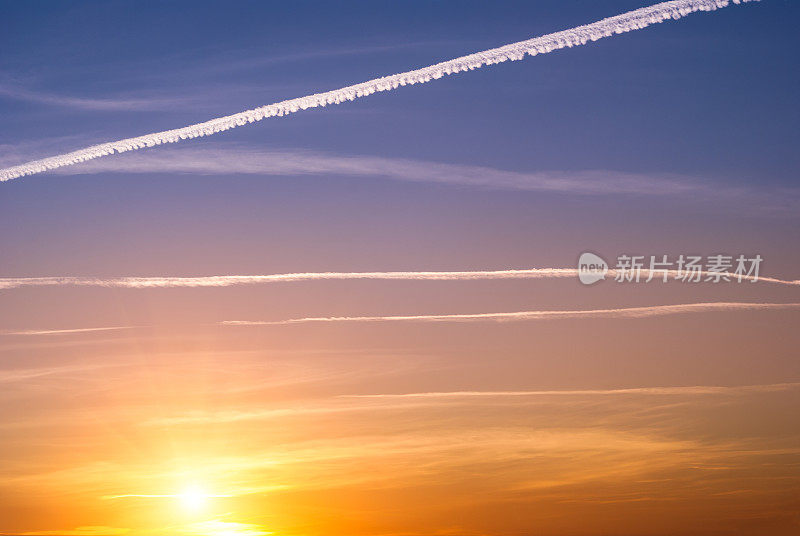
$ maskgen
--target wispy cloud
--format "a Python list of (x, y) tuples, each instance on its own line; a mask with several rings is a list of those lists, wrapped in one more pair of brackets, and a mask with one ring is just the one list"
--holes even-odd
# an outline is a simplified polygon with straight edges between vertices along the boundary
[(0, 370), (0, 383), (24, 382), (50, 376), (62, 376), (71, 374), (84, 376), (88, 373), (109, 368), (122, 366), (118, 364), (100, 363), (102, 364), (95, 364), (73, 365), (35, 368), (33, 369), (24, 369)]
[(342, 155), (298, 149), (265, 150), (224, 144), (213, 147), (175, 147), (155, 152), (123, 154), (119, 158), (94, 160), (78, 166), (60, 168), (56, 173), (69, 174), (143, 173), (183, 173), (197, 175), (223, 175), (238, 174), (281, 177), (298, 176), (383, 178), (391, 180), (448, 185), (497, 190), (515, 190), (562, 194), (596, 195), (673, 196), (677, 199), (709, 202), (716, 206), (733, 206), (738, 212), (795, 216), (800, 205), (800, 190), (789, 188), (757, 188), (731, 185), (704, 177), (653, 172), (635, 173), (611, 170), (563, 170), (519, 171), (430, 161), (357, 155)]
[(467, 391), (427, 392), (392, 394), (374, 394), (340, 395), (340, 398), (393, 399), (436, 399), (486, 397), (494, 398), (500, 397), (577, 396), (605, 396), (628, 395), (681, 396), (716, 395), (731, 395), (783, 391), (800, 387), (800, 382), (735, 386), (688, 386), (666, 387), (645, 387), (610, 389), (554, 390), (508, 391)]
[[(364, 272), (306, 272), (259, 275), (227, 275), (184, 277), (163, 276), (159, 277), (128, 277), (106, 278), (65, 276), (17, 278), (0, 278), (0, 290), (24, 287), (55, 286), (79, 286), (140, 289), (145, 288), (216, 287), (261, 284), (314, 281), (346, 280), (431, 281), (458, 281), (520, 279), (560, 279), (577, 277), (579, 270), (572, 268), (525, 268), (521, 269), (454, 271), (386, 271)], [(785, 280), (776, 278), (743, 274), (739, 276), (731, 273), (720, 274), (736, 279), (740, 277), (744, 281), (758, 282), (794, 286), (800, 286), (800, 280)], [(653, 276), (661, 277), (665, 274), (670, 279), (679, 279), (683, 274), (676, 270), (653, 270)], [(640, 269), (640, 276), (647, 278), (652, 271), (648, 269)], [(610, 269), (606, 277), (612, 278), (616, 276), (616, 270)], [(694, 272), (701, 277), (713, 274), (703, 271)]]
[[(185, 71), (181, 71), (182, 76), (186, 77), (186, 72), (199, 71), (206, 77), (215, 73), (227, 73), (231, 71), (248, 71), (254, 69), (261, 69), (276, 64), (310, 62), (316, 60), (325, 60), (336, 57), (374, 55), (384, 53), (409, 49), (438, 47), (444, 45), (465, 45), (460, 41), (455, 41), (435, 40), (437, 41), (415, 41), (390, 44), (336, 47), (332, 46), (321, 49), (294, 50), (275, 54), (265, 54), (262, 48), (237, 49), (219, 54), (209, 55), (209, 51), (202, 51), (202, 61), (197, 65), (188, 67)], [(172, 58), (184, 65), (191, 59), (186, 57)], [(158, 75), (165, 76), (162, 71)]]
[(423, 410), (441, 402), (454, 401), (468, 403), (473, 399), (519, 399), (523, 404), (526, 399), (560, 397), (579, 398), (614, 397), (672, 397), (679, 398), (705, 396), (745, 396), (761, 393), (782, 392), (800, 388), (800, 382), (731, 386), (710, 386), (706, 385), (692, 386), (638, 387), (611, 389), (580, 389), (508, 391), (447, 391), (400, 393), (351, 394), (337, 395), (335, 400), (285, 407), (204, 411), (196, 411), (150, 419), (142, 422), (141, 426), (155, 426), (204, 425), (264, 420), (289, 419), (296, 417), (329, 415), (340, 417), (349, 414), (386, 411), (399, 409), (404, 410), (415, 408)]
[(37, 531), (15, 532), (11, 533), (7, 532), (0, 532), (0, 535), (17, 536), (117, 536), (127, 534), (130, 530), (123, 528), (119, 528), (104, 526), (83, 526), (72, 529), (58, 530), (43, 530)]
[(19, 85), (14, 85), (7, 83), (0, 83), (0, 98), (4, 98), (78, 110), (93, 111), (144, 111), (167, 110), (173, 109), (177, 106), (186, 106), (187, 98), (150, 97), (148, 98), (140, 97), (92, 98), (86, 97), (77, 97), (32, 90)]
[[(376, 79), (331, 91), (288, 100), (181, 128), (102, 144), (0, 170), (0, 182), (82, 162), (100, 157), (183, 140), (211, 135), (267, 118), (286, 115), (311, 108), (337, 104), (385, 91), (390, 91), (403, 86), (429, 82), (449, 75), (511, 60), (521, 60), (527, 55), (535, 56), (568, 47), (578, 46), (610, 36), (644, 28), (671, 19), (679, 19), (697, 11), (711, 11), (728, 5), (730, 0), (674, 0), (631, 11), (593, 23), (457, 58), (422, 68)], [(738, 4), (751, 0), (732, 0)]]
[(131, 277), (109, 278), (73, 277), (7, 278), (0, 278), (0, 289), (8, 289), (26, 286), (81, 286), (137, 288), (180, 287), (224, 287), (237, 285), (308, 281), (343, 280), (420, 280), (439, 281), (462, 280), (562, 278), (576, 276), (577, 271), (573, 269), (560, 269), (545, 268), (541, 269), (522, 269), (471, 271), (399, 271), (377, 272), (308, 272), (264, 275), (234, 275), (187, 277)]
[[(129, 494), (109, 495), (101, 498), (108, 500), (132, 498), (180, 498), (182, 494), (176, 493), (171, 494)], [(205, 494), (204, 497), (215, 498), (221, 498), (230, 497), (233, 495), (225, 494)]]
[(756, 303), (734, 302), (711, 302), (709, 303), (697, 303), (608, 309), (527, 311), (509, 312), (461, 314), (378, 316), (334, 317), (309, 317), (283, 320), (267, 321), (230, 320), (221, 322), (222, 325), (243, 326), (283, 325), (310, 323), (366, 322), (473, 322), (478, 321), (501, 322), (542, 320), (551, 319), (598, 318), (639, 318), (690, 313), (773, 310), (800, 309), (800, 303)]
[(41, 335), (53, 335), (79, 333), (89, 332), (108, 331), (133, 329), (137, 326), (112, 326), (108, 327), (80, 328), (48, 330), (31, 330), (9, 331), (0, 332), (0, 335), (36, 336)]
[[(268, 531), (264, 526), (251, 523), (243, 523), (219, 520), (209, 520), (196, 522), (178, 527), (171, 527), (166, 530), (179, 534), (183, 534), (189, 536), (267, 536), (275, 533)], [(163, 535), (163, 531), (153, 531), (149, 536)]]
[(248, 174), (268, 176), (331, 176), (380, 177), (404, 181), (461, 185), (487, 188), (593, 194), (609, 194), (620, 193), (650, 195), (678, 194), (706, 189), (702, 181), (668, 174), (641, 174), (600, 170), (521, 172), (486, 167), (359, 155), (340, 155), (304, 150), (277, 150), (269, 151), (231, 146), (214, 148), (204, 147), (175, 148), (167, 151), (131, 154), (115, 159), (88, 162), (76, 168), (69, 168), (59, 171), (67, 174), (134, 173)]
[[(268, 409), (242, 409), (211, 411), (203, 411), (189, 412), (177, 415), (149, 419), (142, 422), (141, 426), (154, 426), (201, 425), (217, 423), (232, 423), (259, 420), (267, 420), (302, 416), (325, 415), (356, 413), (364, 411), (373, 411), (377, 409), (375, 405), (356, 405), (316, 404), (291, 407), (284, 407)], [(406, 408), (409, 406), (390, 406), (382, 405), (381, 409), (389, 409), (393, 407), (401, 407)]]

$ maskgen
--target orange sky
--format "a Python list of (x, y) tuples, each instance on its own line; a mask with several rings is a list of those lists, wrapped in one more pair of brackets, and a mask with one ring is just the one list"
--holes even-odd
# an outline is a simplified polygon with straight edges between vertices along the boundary
[[(235, 296), (252, 304), (269, 304), (276, 290), (259, 286), (235, 289), (22, 289), (6, 291), (8, 297), (35, 301), (49, 292), (81, 298), (82, 307), (101, 311), (112, 304), (126, 310), (132, 329), (3, 337), (1, 349), (6, 365), (0, 376), (3, 438), (0, 514), (4, 534), (131, 535), (170, 534), (455, 534), (524, 533), (532, 528), (547, 534), (661, 534), (665, 531), (704, 534), (704, 524), (732, 532), (746, 527), (789, 535), (796, 520), (800, 454), (794, 410), (800, 400), (800, 384), (786, 382), (796, 371), (797, 311), (713, 312), (638, 319), (577, 319), (503, 323), (407, 323), (270, 326), (220, 326), (209, 322), (219, 311), (200, 311), (193, 323), (163, 321), (161, 316), (181, 303)], [(348, 306), (369, 309), (370, 296), (357, 296), (366, 284), (384, 290), (383, 301), (437, 295), (444, 310), (453, 293), (470, 289), (484, 302), (502, 300), (513, 311), (512, 294), (546, 290), (577, 298), (621, 291), (610, 281), (588, 289), (570, 281), (404, 282), (291, 283), (285, 292), (301, 292), (316, 284), (316, 298), (335, 305), (339, 291), (354, 296)], [(132, 308), (134, 301), (149, 306), (149, 324)], [(52, 316), (73, 300), (53, 304)], [(109, 310), (109, 326), (123, 320)], [(672, 292), (686, 289), (670, 282)]]

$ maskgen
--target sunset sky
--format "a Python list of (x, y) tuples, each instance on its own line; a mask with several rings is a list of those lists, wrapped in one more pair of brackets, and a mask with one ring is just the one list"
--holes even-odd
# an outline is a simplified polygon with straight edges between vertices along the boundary
[[(697, 14), (579, 46), (249, 125), (213, 136), (121, 154), (0, 183), (0, 536), (524, 536), (795, 535), (800, 531), (800, 178), (800, 70), (800, 4), (765, 0)], [(0, 169), (113, 140), (176, 128), (290, 98), (317, 93), (573, 27), (648, 5), (637, 1), (433, 2), (1, 2), (0, 7)], [(473, 272), (542, 269), (574, 270), (585, 251), (597, 253), (613, 267), (620, 255), (762, 256), (760, 274), (780, 282), (601, 282), (586, 287), (571, 273), (481, 275)], [(226, 276), (341, 272), (342, 276), (242, 282)], [(461, 272), (443, 281), (421, 272)], [(524, 317), (457, 316), (533, 312)]]

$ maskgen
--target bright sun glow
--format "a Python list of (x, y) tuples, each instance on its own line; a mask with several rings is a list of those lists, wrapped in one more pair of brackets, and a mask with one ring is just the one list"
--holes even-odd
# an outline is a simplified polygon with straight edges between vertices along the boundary
[(189, 511), (198, 511), (202, 509), (206, 503), (209, 497), (203, 490), (197, 487), (189, 487), (185, 489), (177, 496), (180, 501), (183, 508)]

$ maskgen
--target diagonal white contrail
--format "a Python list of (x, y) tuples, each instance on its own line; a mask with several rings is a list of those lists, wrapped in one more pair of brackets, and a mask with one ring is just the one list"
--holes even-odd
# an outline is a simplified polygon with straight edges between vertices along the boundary
[(308, 323), (371, 322), (470, 322), (479, 321), (502, 322), (556, 319), (593, 318), (641, 318), (688, 313), (696, 313), (722, 311), (772, 310), (800, 309), (800, 303), (754, 303), (732, 302), (712, 302), (710, 303), (698, 303), (607, 309), (581, 310), (551, 310), (491, 313), (425, 315), (391, 316), (325, 317), (310, 317), (273, 321), (254, 321), (236, 320), (222, 321), (222, 325), (240, 326), (284, 325)]
[[(335, 280), (397, 280), (420, 281), (466, 281), (475, 280), (576, 278), (579, 270), (572, 268), (531, 268), (525, 269), (464, 271), (397, 271), (375, 272), (309, 272), (263, 275), (228, 275), (185, 277), (125, 277), (109, 278), (58, 276), (54, 277), (0, 278), (0, 290), (24, 287), (49, 286), (79, 286), (140, 289), (145, 288), (208, 287), (227, 287), (231, 286), (288, 282)], [(800, 280), (786, 280), (770, 277), (728, 273), (720, 274), (735, 280), (795, 286), (800, 286)], [(653, 270), (653, 277), (663, 278), (665, 272), (668, 279), (679, 280), (687, 273), (674, 270)], [(652, 270), (641, 268), (640, 273), (642, 280), (646, 280)], [(701, 278), (716, 275), (706, 271), (696, 271), (696, 276)], [(617, 271), (611, 268), (606, 275), (610, 278), (616, 277)]]
[[(533, 56), (568, 47), (578, 46), (606, 37), (643, 28), (670, 19), (679, 19), (697, 11), (712, 11), (729, 5), (731, 0), (673, 0), (638, 9), (592, 23), (468, 55), (419, 69), (367, 81), (335, 90), (283, 101), (181, 128), (96, 145), (68, 153), (29, 162), (0, 170), (0, 182), (109, 155), (213, 134), (267, 118), (286, 115), (307, 109), (350, 101), (378, 92), (394, 90), (402, 86), (428, 82), (448, 75), (510, 60), (521, 60), (527, 55)], [(736, 4), (755, 0), (732, 0)]]

